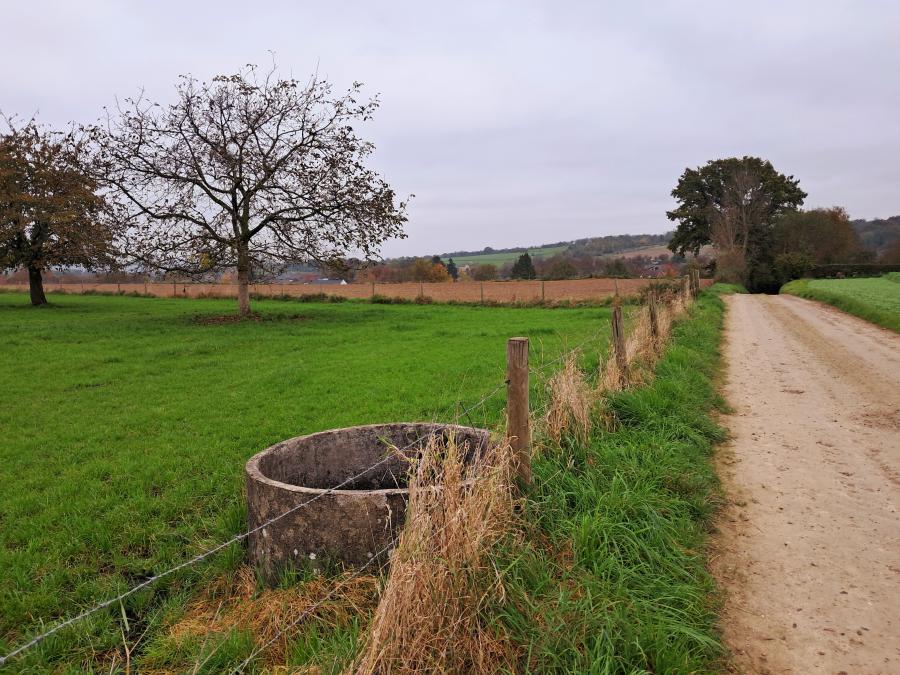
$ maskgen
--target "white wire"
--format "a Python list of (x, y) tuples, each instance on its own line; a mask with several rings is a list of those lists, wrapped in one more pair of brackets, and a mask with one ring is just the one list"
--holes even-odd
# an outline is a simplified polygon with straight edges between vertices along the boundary
[[(311, 614), (334, 595), (338, 591), (360, 575), (363, 571), (383, 554), (393, 549), (399, 540), (399, 536), (394, 538), (384, 547), (377, 552), (365, 563), (354, 571), (352, 575), (333, 588), (329, 593), (305, 610), (288, 624), (277, 631), (275, 635), (263, 644), (254, 649), (248, 657), (231, 672), (240, 674), (257, 656), (263, 652), (283, 634), (297, 625), (305, 618)], [(382, 563), (382, 570), (386, 563)]]
[[(301, 509), (336, 490), (349, 484), (390, 460), (394, 455), (387, 456), (353, 476), (255, 527), (236, 535), (220, 544), (197, 555), (192, 558), (151, 577), (118, 595), (108, 599), (70, 618), (35, 636), (15, 649), (0, 657), (0, 668), (11, 660), (59, 631), (119, 602), (156, 582), (181, 570), (192, 566), (212, 556), (231, 545), (242, 541), (251, 535)], [(478, 401), (457, 414), (457, 420), (478, 408), (502, 389), (508, 383), (502, 382)], [(563, 352), (560, 356), (536, 369), (535, 372), (542, 372), (551, 365), (561, 360), (568, 354), (580, 348), (595, 338), (591, 336), (572, 349)], [(400, 453), (428, 437), (433, 430), (399, 449)]]
[[(108, 599), (68, 619), (37, 635), (17, 648), (0, 657), (0, 667), (6, 665), (8, 661), (38, 644), (48, 637), (124, 599), (164, 578), (204, 560), (233, 544), (242, 541), (253, 534), (329, 494), (349, 484), (393, 458), (394, 454), (388, 454), (382, 459), (357, 474), (278, 515), (252, 529), (243, 532), (218, 545), (199, 554), (188, 560), (149, 578), (118, 595)], [(477, 402), (460, 413), (457, 418), (476, 409), (497, 393), (506, 383), (502, 383)], [(435, 432), (432, 430), (409, 443), (397, 452), (403, 452)]]

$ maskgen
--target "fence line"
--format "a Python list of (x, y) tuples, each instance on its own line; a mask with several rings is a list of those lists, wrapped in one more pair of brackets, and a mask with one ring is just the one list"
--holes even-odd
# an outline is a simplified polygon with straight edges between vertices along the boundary
[[(267, 297), (289, 296), (294, 297), (320, 293), (348, 298), (366, 299), (376, 295), (411, 300), (424, 296), (436, 301), (481, 302), (512, 302), (597, 300), (615, 295), (617, 290), (626, 295), (634, 295), (659, 280), (645, 279), (588, 278), (584, 279), (550, 281), (524, 280), (474, 282), (443, 282), (355, 283), (344, 285), (324, 285), (291, 283), (251, 284), (250, 293)], [(86, 292), (115, 294), (120, 293), (135, 293), (160, 297), (206, 297), (237, 298), (237, 284), (176, 281), (143, 283), (89, 282), (59, 283), (48, 280), (44, 289), (49, 293), (56, 291), (79, 294)], [(9, 283), (0, 287), (28, 291), (28, 285), (21, 283)], [(708, 285), (712, 280), (702, 280), (703, 285)]]
[[(4, 666), (7, 662), (63, 629), (121, 601), (130, 596), (179, 571), (192, 566), (212, 556), (228, 547), (245, 539), (268, 526), (355, 481), (393, 458), (393, 453), (389, 453), (385, 457), (351, 477), (255, 527), (240, 533), (214, 547), (147, 579), (116, 596), (108, 599), (66, 620), (39, 634), (17, 648), (0, 657), (0, 667)], [(457, 416), (457, 420), (463, 415), (468, 414), (484, 404), (505, 386), (503, 382), (483, 396), (478, 402), (465, 409)], [(425, 440), (435, 432), (431, 431), (418, 437), (396, 452), (402, 452)]]
[[(245, 668), (251, 664), (253, 660), (287, 632), (296, 626), (356, 577), (379, 556), (389, 550), (398, 542), (400, 535), (384, 548), (376, 554), (352, 575), (330, 591), (327, 595), (302, 612), (285, 626), (278, 629), (273, 637), (254, 649), (249, 656), (231, 671), (231, 675), (243, 672)], [(555, 361), (563, 360), (586, 344), (597, 336), (591, 336), (574, 347), (563, 351), (560, 356), (536, 369), (529, 369), (529, 373), (534, 372), (542, 372)], [(538, 411), (530, 413), (529, 418), (534, 418), (549, 406), (550, 400)], [(434, 533), (434, 537), (449, 526), (448, 522)], [(499, 386), (494, 392), (483, 398), (479, 405), (501, 388)], [(686, 296), (683, 300), (685, 308), (690, 298)], [(382, 563), (381, 570), (387, 565), (388, 560)], [(674, 306), (667, 311), (674, 312)], [(509, 385), (509, 379), (505, 384)]]
[[(181, 570), (188, 568), (245, 539), (268, 526), (349, 484), (393, 458), (392, 453), (353, 476), (255, 527), (238, 534), (212, 548), (147, 579), (125, 591), (57, 624), (4, 655), (0, 657), (0, 667), (59, 631), (111, 606), (169, 576)], [(483, 405), (492, 397), (510, 383), (507, 379), (482, 396), (479, 400), (456, 415), (457, 422), (464, 415), (468, 415)], [(566, 350), (553, 360), (529, 371), (541, 373), (554, 363), (561, 361), (596, 337), (590, 336), (571, 349)], [(286, 628), (292, 627), (324, 602), (343, 586), (339, 584), (328, 595), (303, 613)], [(362, 566), (344, 584), (354, 578), (374, 560), (397, 542), (397, 537)], [(261, 648), (253, 653), (237, 670), (241, 669), (279, 637), (281, 630)], [(434, 430), (420, 436), (397, 451), (402, 452), (431, 436)], [(687, 288), (682, 301), (686, 303), (690, 300), (691, 292)], [(546, 409), (548, 402), (541, 409)], [(690, 282), (686, 276), (685, 281)]]

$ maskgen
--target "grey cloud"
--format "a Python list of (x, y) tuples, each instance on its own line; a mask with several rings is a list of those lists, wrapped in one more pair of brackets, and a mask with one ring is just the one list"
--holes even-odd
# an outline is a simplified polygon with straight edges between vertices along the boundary
[(706, 1), (603, 3), (590, 2), (318, 3), (173, 2), (135, 3), (84, 0), (80, 3), (31, 1), (4, 8), (7, 56), (1, 65), (0, 110), (27, 115), (38, 109), (43, 119), (55, 124), (96, 119), (103, 107), (144, 87), (152, 98), (165, 101), (178, 74), (189, 72), (201, 77), (235, 70), (247, 62), (266, 63), (271, 49), (283, 71), (304, 78), (316, 69), (342, 87), (357, 79), (382, 96), (382, 108), (366, 132), (379, 147), (374, 161), (401, 194), (414, 192), (408, 240), (387, 244), (386, 254), (421, 254), (464, 248), (525, 244), (595, 235), (668, 229), (669, 192), (683, 169), (723, 155), (757, 154), (800, 179), (812, 205), (845, 205), (855, 218), (900, 214), (900, 3), (874, 0), (729, 3)]

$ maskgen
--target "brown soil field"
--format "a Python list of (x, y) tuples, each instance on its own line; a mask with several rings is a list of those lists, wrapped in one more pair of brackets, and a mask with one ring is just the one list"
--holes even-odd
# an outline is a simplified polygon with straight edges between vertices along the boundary
[(727, 497), (714, 540), (712, 570), (726, 594), (721, 623), (725, 641), (733, 656), (730, 673), (900, 673), (900, 340), (899, 335), (820, 304), (790, 296), (730, 295), (726, 331), (727, 382), (725, 394), (735, 413), (725, 418), (733, 439), (719, 455), (719, 471)]
[[(423, 296), (439, 302), (454, 301), (471, 302), (488, 301), (510, 303), (543, 299), (549, 301), (569, 301), (602, 299), (613, 295), (617, 291), (623, 295), (634, 295), (651, 283), (652, 279), (628, 279), (595, 278), (589, 279), (554, 281), (510, 281), (439, 283), (348, 284), (343, 286), (300, 284), (252, 284), (251, 293), (262, 296), (297, 296), (321, 293), (350, 298), (369, 298), (376, 295), (394, 298), (413, 299)], [(237, 297), (237, 285), (229, 283), (190, 283), (176, 282), (154, 283), (86, 283), (46, 283), (45, 290), (49, 293), (56, 291), (78, 294), (83, 292), (118, 293), (139, 293), (161, 297)], [(27, 284), (8, 284), (5, 288), (27, 291)], [(712, 280), (704, 279), (700, 283), (705, 287), (711, 284)]]

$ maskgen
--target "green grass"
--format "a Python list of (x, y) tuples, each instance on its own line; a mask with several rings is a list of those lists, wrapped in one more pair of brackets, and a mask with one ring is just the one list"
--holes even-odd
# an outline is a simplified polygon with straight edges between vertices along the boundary
[[(453, 257), (454, 263), (458, 266), (464, 265), (491, 264), (495, 265), (499, 267), (507, 263), (513, 263), (527, 250), (522, 249), (514, 252), (481, 253), (473, 255)], [(568, 248), (568, 245), (554, 247), (536, 248), (527, 249), (529, 255), (533, 258), (551, 257), (554, 255), (565, 252)]]
[(803, 279), (791, 282), (782, 287), (781, 292), (827, 303), (847, 312), (888, 329), (900, 332), (900, 273), (891, 273), (881, 277), (844, 279)]
[[(204, 326), (195, 317), (233, 314), (235, 301), (52, 295), (50, 308), (33, 309), (22, 294), (0, 294), (0, 431), (0, 655), (44, 626), (92, 605), (245, 529), (242, 465), (252, 454), (282, 439), (327, 428), (401, 420), (452, 420), (457, 401), (472, 403), (504, 380), (506, 338), (517, 334), (532, 337), (532, 364), (552, 360), (563, 347), (597, 335), (596, 353), (607, 335), (608, 308), (540, 309), (440, 306), (255, 302), (263, 321)], [(237, 545), (197, 570), (181, 573), (45, 641), (12, 666), (37, 672), (52, 669), (75, 672), (90, 668), (92, 656), (122, 645), (122, 630), (130, 643), (149, 629), (135, 658), (164, 664), (171, 657), (154, 637), (162, 624), (177, 616), (199, 585), (240, 565), (244, 551)], [(248, 635), (239, 632), (206, 665), (214, 670), (247, 655)], [(461, 422), (488, 426), (498, 423), (505, 400), (502, 394)], [(311, 627), (291, 652), (294, 661), (332, 639), (315, 633)]]
[(714, 506), (716, 481), (711, 462), (712, 447), (726, 436), (712, 416), (724, 406), (714, 386), (720, 367), (719, 346), (724, 309), (717, 292), (733, 290), (720, 288), (703, 294), (691, 311), (691, 318), (676, 325), (672, 344), (656, 368), (656, 378), (649, 386), (614, 395), (610, 404), (620, 425), (614, 432), (596, 431), (586, 446), (566, 441), (561, 448), (550, 445), (534, 464), (535, 488), (527, 503), (526, 521), (533, 524), (523, 548), (519, 543), (508, 552), (506, 602), (495, 608), (492, 625), (499, 625), (526, 655), (519, 669), (534, 672), (635, 673), (715, 673), (724, 652), (717, 636), (714, 585), (705, 567), (704, 544)]

